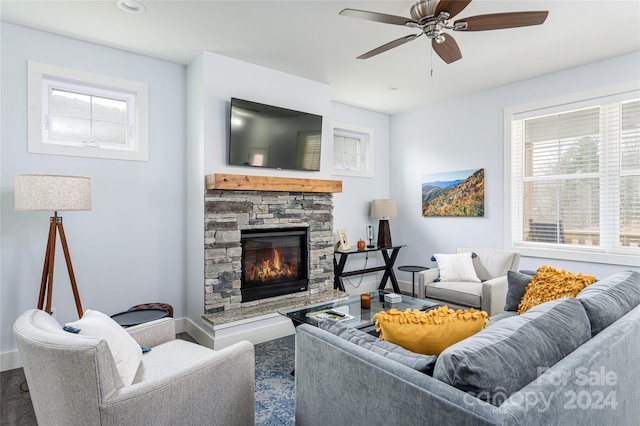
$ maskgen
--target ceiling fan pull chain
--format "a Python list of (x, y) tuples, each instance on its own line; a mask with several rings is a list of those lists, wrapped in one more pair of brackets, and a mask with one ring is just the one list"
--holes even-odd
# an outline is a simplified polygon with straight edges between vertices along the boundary
[(431, 66), (430, 73), (430, 77), (433, 77), (433, 48), (431, 48), (430, 51), (430, 56)]

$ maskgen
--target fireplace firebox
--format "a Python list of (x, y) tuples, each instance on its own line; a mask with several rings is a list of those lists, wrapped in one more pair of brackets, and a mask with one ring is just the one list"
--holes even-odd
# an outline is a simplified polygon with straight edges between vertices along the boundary
[(298, 292), (306, 291), (308, 287), (307, 248), (307, 228), (288, 228), (278, 230), (270, 229), (266, 230), (258, 229), (241, 231), (242, 258), (241, 263), (242, 274), (241, 279), (241, 290), (242, 302), (246, 302)]

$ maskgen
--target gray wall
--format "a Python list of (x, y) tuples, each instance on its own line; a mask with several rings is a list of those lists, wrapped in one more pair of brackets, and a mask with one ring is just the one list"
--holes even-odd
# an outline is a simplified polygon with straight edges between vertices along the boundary
[[(504, 244), (504, 147), (503, 116), (505, 108), (597, 88), (638, 80), (640, 73), (640, 52), (634, 53), (454, 99), (395, 115), (391, 119), (391, 195), (398, 200), (398, 218), (392, 225), (394, 236), (410, 247), (399, 255), (399, 264), (419, 264), (432, 267), (436, 265), (429, 260), (433, 253), (451, 253), (459, 246), (474, 246), (503, 248)], [(428, 173), (485, 168), (485, 217), (479, 218), (421, 217), (421, 175)], [(533, 269), (545, 264), (575, 272), (589, 273), (602, 277), (628, 267), (623, 266), (527, 257), (521, 260), (520, 268)]]
[[(73, 174), (91, 176), (93, 209), (86, 212), (62, 212), (69, 249), (83, 306), (113, 314), (140, 303), (162, 301), (172, 304), (177, 318), (185, 315), (185, 197), (184, 192), (185, 160), (185, 68), (179, 65), (4, 23), (1, 29), (2, 114), (1, 145), (1, 199), (0, 252), (2, 268), (0, 276), (0, 352), (16, 349), (12, 333), (13, 322), (22, 311), (36, 306), (42, 270), (50, 212), (15, 212), (14, 207), (14, 174), (19, 173)], [(147, 83), (149, 90), (149, 161), (141, 162), (38, 154), (27, 153), (27, 59)], [(53, 301), (59, 322), (76, 320), (76, 311), (61, 247), (58, 241), (55, 266)]]

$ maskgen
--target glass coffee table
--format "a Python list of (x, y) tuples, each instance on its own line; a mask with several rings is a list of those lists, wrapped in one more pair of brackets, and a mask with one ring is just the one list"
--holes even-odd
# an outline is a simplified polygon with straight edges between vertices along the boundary
[(309, 324), (317, 326), (320, 322), (328, 318), (338, 321), (347, 326), (360, 329), (367, 332), (375, 331), (375, 323), (374, 314), (394, 308), (398, 310), (413, 309), (428, 310), (441, 306), (434, 302), (402, 295), (402, 301), (393, 303), (385, 301), (383, 296), (391, 292), (380, 290), (364, 294), (370, 294), (370, 308), (361, 308), (361, 295), (355, 295), (339, 299), (334, 301), (315, 304), (302, 307), (279, 311), (279, 313), (290, 318), (295, 326), (302, 324)]

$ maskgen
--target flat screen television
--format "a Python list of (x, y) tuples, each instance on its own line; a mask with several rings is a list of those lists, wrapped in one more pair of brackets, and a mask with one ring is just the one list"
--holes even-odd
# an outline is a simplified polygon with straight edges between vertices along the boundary
[(297, 170), (319, 171), (320, 167), (322, 132), (322, 116), (235, 98), (231, 98), (228, 155), (229, 165)]

